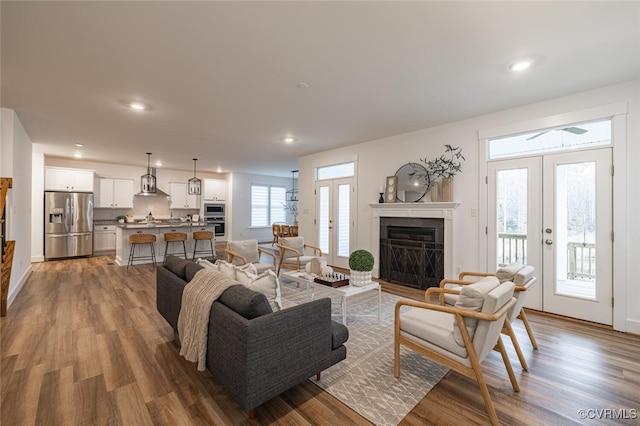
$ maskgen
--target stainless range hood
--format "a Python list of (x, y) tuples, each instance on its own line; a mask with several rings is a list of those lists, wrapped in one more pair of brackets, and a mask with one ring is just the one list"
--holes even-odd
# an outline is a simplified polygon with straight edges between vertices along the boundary
[[(139, 196), (151, 197), (158, 196), (170, 197), (169, 195), (155, 186), (155, 191), (153, 191), (154, 188), (145, 183), (143, 178), (141, 184), (141, 191), (134, 195)], [(147, 171), (147, 175), (150, 175), (154, 177), (154, 182), (156, 181), (155, 177), (156, 169), (148, 166)]]

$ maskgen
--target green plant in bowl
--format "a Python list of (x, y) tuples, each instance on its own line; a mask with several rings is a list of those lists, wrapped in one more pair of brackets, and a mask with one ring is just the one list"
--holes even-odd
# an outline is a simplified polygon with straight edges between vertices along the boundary
[(359, 249), (351, 253), (349, 259), (349, 266), (351, 270), (356, 271), (372, 271), (374, 264), (374, 258), (372, 254), (367, 250)]

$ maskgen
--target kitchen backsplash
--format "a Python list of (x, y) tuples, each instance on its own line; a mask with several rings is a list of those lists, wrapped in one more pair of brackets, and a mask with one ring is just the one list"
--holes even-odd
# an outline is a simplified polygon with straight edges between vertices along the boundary
[[(132, 215), (137, 219), (142, 219), (146, 217), (151, 210), (154, 217), (162, 219), (171, 217), (170, 203), (167, 197), (156, 196), (154, 197), (135, 196), (133, 209), (94, 208), (94, 220), (112, 220), (121, 215)], [(199, 214), (199, 209), (173, 209), (173, 217), (179, 217), (188, 215)]]

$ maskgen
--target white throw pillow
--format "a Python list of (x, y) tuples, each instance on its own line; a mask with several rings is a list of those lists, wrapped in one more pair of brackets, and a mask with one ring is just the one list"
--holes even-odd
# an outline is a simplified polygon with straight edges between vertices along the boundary
[(220, 260), (216, 260), (215, 264), (220, 272), (227, 277), (232, 279), (236, 279), (236, 269), (234, 265), (226, 261)]
[[(473, 284), (462, 286), (457, 302), (455, 303), (455, 307), (472, 311), (481, 312), (486, 295), (501, 284), (496, 277), (486, 277), (481, 280)], [(476, 318), (464, 317), (465, 324), (467, 328), (470, 338), (473, 340), (478, 321)], [(454, 316), (454, 336), (455, 340), (460, 346), (464, 346), (464, 341), (456, 319)]]
[(218, 266), (205, 259), (197, 258), (199, 259), (195, 262), (198, 264), (206, 268), (211, 269), (219, 270)]
[(242, 270), (237, 270), (236, 280), (250, 289), (254, 291), (259, 292), (265, 295), (273, 311), (280, 311), (282, 308), (281, 292), (280, 285), (277, 275), (272, 270), (268, 270), (259, 275), (251, 274), (250, 272)]

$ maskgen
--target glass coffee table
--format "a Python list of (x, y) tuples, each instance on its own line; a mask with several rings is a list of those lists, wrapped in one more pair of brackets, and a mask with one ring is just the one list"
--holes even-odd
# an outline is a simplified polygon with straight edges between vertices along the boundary
[[(347, 325), (347, 302), (350, 297), (364, 293), (377, 290), (378, 294), (377, 301), (378, 306), (377, 313), (378, 323), (380, 323), (381, 305), (381, 288), (378, 282), (373, 282), (365, 286), (354, 286), (350, 284), (340, 287), (333, 287), (315, 282), (310, 274), (305, 271), (282, 271), (281, 277), (307, 286), (307, 289), (312, 288), (311, 301), (315, 296), (315, 289), (322, 289), (330, 293), (341, 297), (341, 302), (342, 320), (343, 324)], [(351, 315), (354, 316), (377, 316), (375, 315)]]

